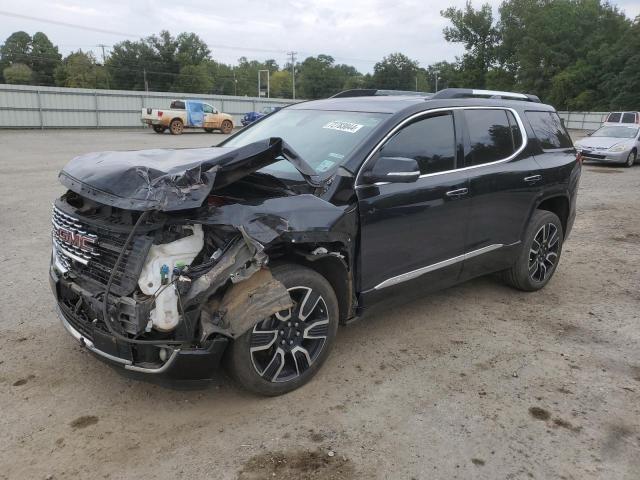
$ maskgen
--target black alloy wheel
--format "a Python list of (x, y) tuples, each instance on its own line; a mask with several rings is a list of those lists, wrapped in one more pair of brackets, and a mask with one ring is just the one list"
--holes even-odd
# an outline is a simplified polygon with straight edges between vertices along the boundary
[(304, 286), (295, 286), (288, 289), (294, 304), (291, 309), (278, 313), (256, 325), (251, 334), (250, 348), (252, 364), (257, 373), (263, 378), (272, 382), (287, 382), (299, 377), (307, 371), (317, 359), (327, 339), (329, 328), (329, 321), (327, 305), (323, 297), (311, 288)]
[(547, 223), (541, 227), (535, 234), (529, 253), (529, 259), (528, 268), (531, 279), (537, 282), (543, 282), (548, 279), (555, 267), (559, 257), (560, 243), (560, 237), (557, 226), (553, 223)]
[(271, 274), (287, 288), (293, 304), (291, 308), (277, 313), (259, 322), (230, 345), (225, 355), (225, 362), (231, 375), (246, 389), (259, 394), (272, 396), (286, 393), (303, 385), (313, 377), (326, 359), (332, 346), (338, 327), (338, 304), (335, 293), (327, 280), (317, 272), (304, 266), (293, 264), (274, 266)]
[(544, 210), (536, 210), (531, 217), (529, 224), (523, 236), (521, 247), (513, 265), (508, 269), (502, 272), (502, 277), (506, 283), (520, 290), (527, 291), (535, 291), (541, 289), (547, 284), (557, 269), (562, 250), (564, 235), (562, 223), (555, 213)]

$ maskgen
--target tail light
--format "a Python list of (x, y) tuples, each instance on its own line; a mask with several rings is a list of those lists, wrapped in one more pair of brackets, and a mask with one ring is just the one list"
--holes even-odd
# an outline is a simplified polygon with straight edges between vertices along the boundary
[(159, 118), (163, 116), (163, 111), (159, 111), (158, 110), (157, 115)]

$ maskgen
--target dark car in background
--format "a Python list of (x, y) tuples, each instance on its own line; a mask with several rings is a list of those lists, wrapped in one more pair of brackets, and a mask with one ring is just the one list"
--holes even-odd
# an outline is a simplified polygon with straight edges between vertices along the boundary
[(263, 108), (261, 112), (249, 112), (245, 114), (241, 120), (242, 125), (246, 126), (256, 121), (265, 116), (275, 112), (283, 108), (279, 106), (269, 106)]
[[(449, 88), (431, 96), (351, 96), (294, 104), (233, 135), (218, 147), (207, 148), (96, 153), (75, 158), (60, 172), (60, 182), (68, 189), (53, 205), (53, 250), (50, 279), (62, 324), (80, 343), (102, 359), (127, 370), (185, 378), (208, 378), (221, 361), (243, 387), (266, 396), (287, 393), (311, 379), (326, 360), (339, 326), (390, 300), (440, 289), (497, 271), (509, 285), (527, 292), (543, 288), (553, 276), (574, 221), (581, 162), (554, 108), (543, 104), (534, 95)], [(389, 334), (395, 328), (390, 317)]]

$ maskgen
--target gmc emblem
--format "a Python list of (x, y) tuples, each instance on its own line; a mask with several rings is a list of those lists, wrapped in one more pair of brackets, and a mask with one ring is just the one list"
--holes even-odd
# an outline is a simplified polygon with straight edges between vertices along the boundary
[(58, 239), (66, 244), (77, 248), (83, 251), (90, 253), (93, 251), (96, 243), (96, 238), (94, 237), (86, 236), (76, 232), (71, 231), (61, 227), (57, 227), (55, 231)]

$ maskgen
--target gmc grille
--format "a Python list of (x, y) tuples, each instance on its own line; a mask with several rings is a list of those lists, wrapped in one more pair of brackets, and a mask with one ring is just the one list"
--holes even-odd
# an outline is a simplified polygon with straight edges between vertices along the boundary
[[(52, 236), (55, 256), (58, 262), (63, 268), (71, 271), (79, 277), (105, 286), (129, 233), (119, 228), (109, 228), (109, 224), (103, 220), (99, 220), (83, 218), (79, 215), (70, 215), (54, 204), (52, 218), (53, 229)], [(115, 276), (111, 290), (115, 295), (130, 295), (134, 291), (145, 259), (152, 242), (152, 238), (146, 235), (135, 236), (126, 252)]]

